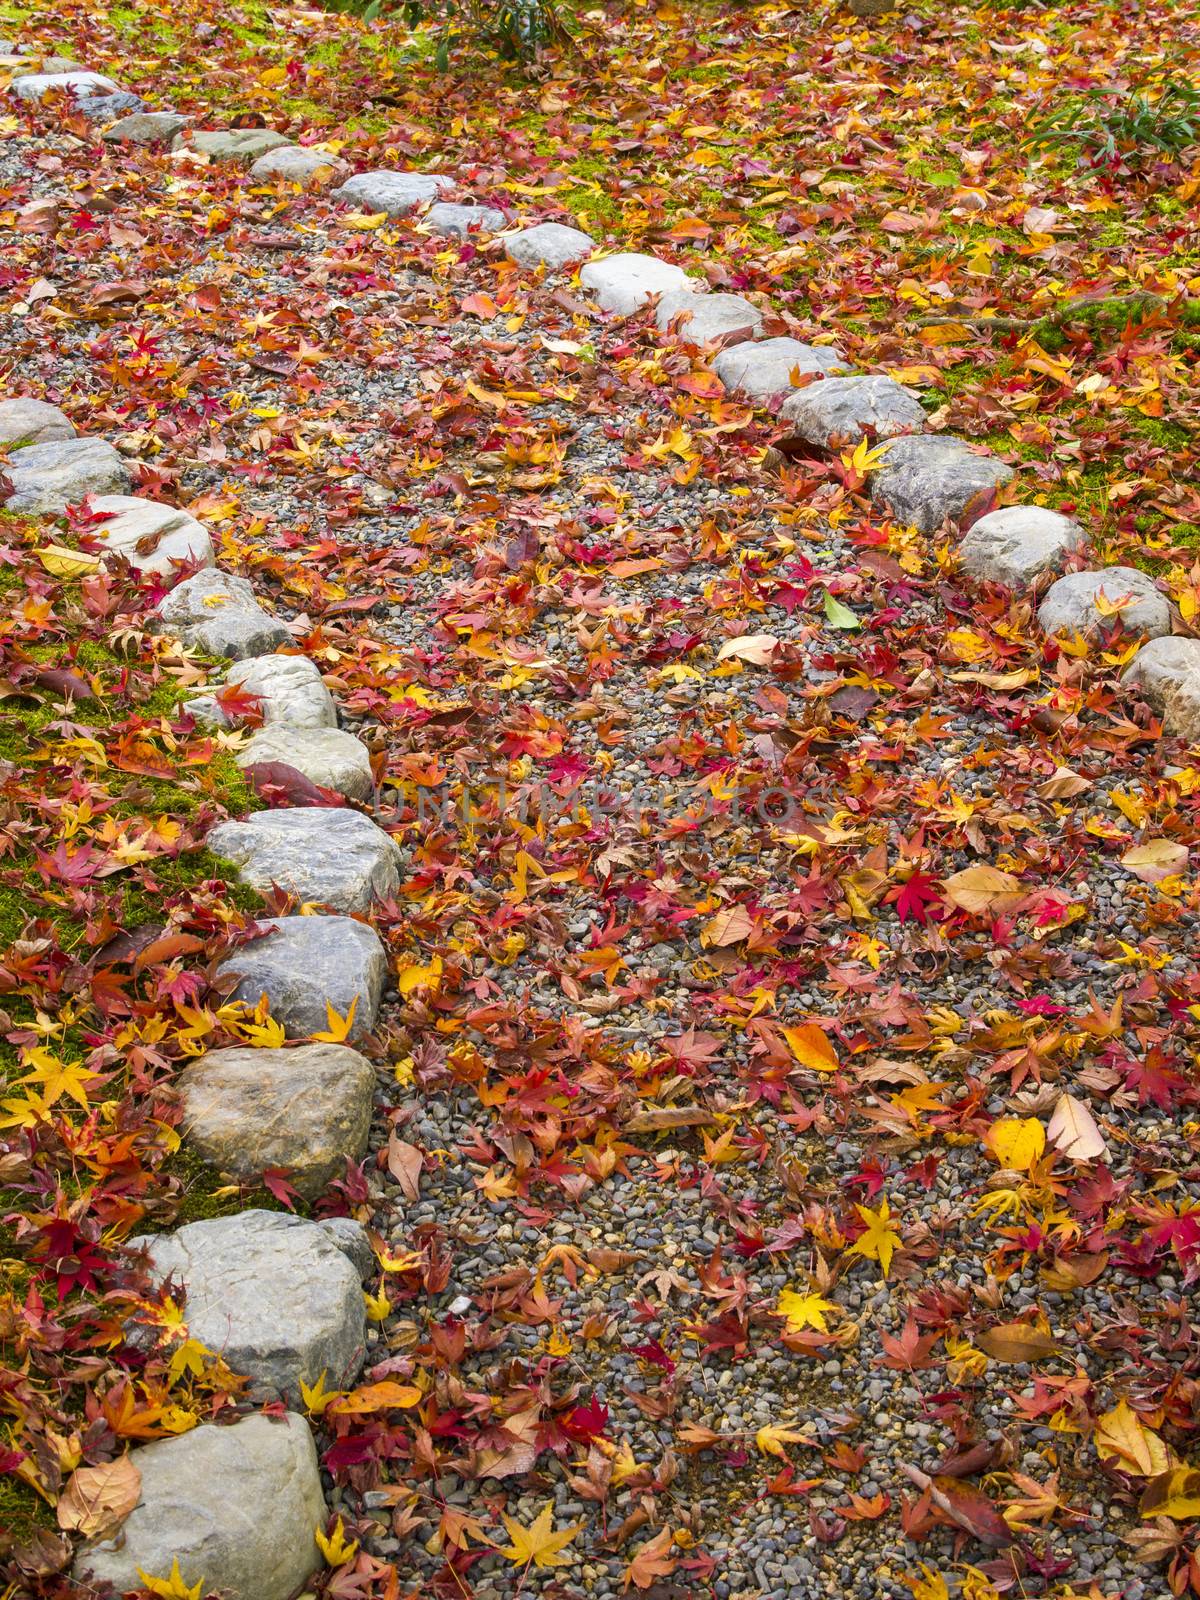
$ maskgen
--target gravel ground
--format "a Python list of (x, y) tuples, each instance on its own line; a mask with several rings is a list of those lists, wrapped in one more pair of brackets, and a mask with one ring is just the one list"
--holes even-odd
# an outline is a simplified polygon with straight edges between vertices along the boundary
[[(422, 1260), (385, 1278), (392, 1311), (371, 1333), (378, 1374), (433, 1371), (445, 1434), (335, 1464), (333, 1499), (368, 1552), (396, 1564), (412, 1593), (618, 1595), (635, 1550), (667, 1526), (679, 1566), (646, 1585), (653, 1596), (904, 1596), (918, 1567), (979, 1566), (1004, 1593), (1160, 1596), (1162, 1573), (1135, 1563), (1136, 1491), (1079, 1434), (1065, 1380), (1099, 1413), (1134, 1382), (1180, 1416), (1196, 1395), (1181, 1272), (1136, 1247), (1143, 1223), (1200, 1202), (1192, 1066), (1178, 1032), (1194, 993), (1195, 891), (1139, 882), (1119, 859), (1143, 835), (1195, 840), (1185, 753), (1140, 736), (1099, 657), (1008, 686), (977, 677), (1041, 664), (1028, 602), (970, 596), (939, 544), (882, 528), (815, 462), (762, 470), (770, 428), (702, 387), (703, 362), (499, 268), (497, 252), (426, 239), (409, 223), (352, 233), (325, 199), (246, 194), (244, 179), (37, 130), (0, 151), (4, 210), (59, 196), (93, 220), (73, 234), (17, 236), (6, 288), (5, 390), (43, 395), (149, 464), (152, 489), (184, 505), (204, 496), (213, 521), (328, 672), (386, 774), (376, 810), (406, 849), (406, 895), (384, 922), (401, 975), (438, 957), (440, 980), (393, 996), (378, 1052), (385, 1085), (363, 1211), (387, 1248)], [(1006, 1178), (982, 1138), (994, 1117), (1048, 1116), (1064, 1088), (1091, 1104), (1110, 1145), (1108, 1166)], [(1031, 1516), (1015, 1557), (923, 1520), (904, 1465), (953, 1474), (970, 1449), (978, 1482), (1002, 1505), (1050, 1482), (1053, 1509)], [(915, 866), (938, 880), (983, 860), (1043, 891), (1039, 913), (976, 919), (967, 929), (901, 919), (881, 897)], [(497, 1536), (501, 1510), (528, 1524), (546, 1502), (579, 1532), (557, 1568), (518, 1570), (471, 1532), (447, 1562), (447, 1507)], [(1033, 1366), (989, 1360), (972, 1338), (1039, 1307), (1059, 1352)], [(888, 1199), (902, 1239), (890, 1272), (846, 1248), (855, 1208)], [(843, 1071), (819, 1075), (781, 1049), (782, 1028), (816, 1022), (830, 1029)], [(821, 1295), (826, 1326), (788, 1334), (775, 1302), (789, 1288)], [(425, 1154), (418, 1198), (407, 1198), (386, 1167), (390, 1131)], [(728, 639), (765, 632), (784, 641), (771, 668), (716, 660)], [(693, 1106), (707, 1126), (627, 1132), (643, 1106)], [(751, 908), (742, 938), (719, 944), (711, 924), (727, 904)], [(608, 1412), (597, 1444), (560, 1422), (593, 1401)], [(149, 292), (97, 308), (93, 287), (142, 277)], [(1062, 1260), (1091, 1259), (1105, 1245), (1107, 1270), (1076, 1286)], [(865, 626), (832, 628), (822, 602), (828, 587)], [(506, 300), (502, 315), (481, 321), (460, 304), (482, 293)], [(1129, 1069), (1148, 1060), (1187, 1089), (1174, 1096)], [(1083, 786), (1057, 799), (1044, 786), (1065, 765)], [(928, 1339), (921, 1356), (896, 1356), (906, 1324)], [(333, 581), (370, 616), (328, 609)], [(54, 299), (28, 300), (39, 276), (55, 284)]]

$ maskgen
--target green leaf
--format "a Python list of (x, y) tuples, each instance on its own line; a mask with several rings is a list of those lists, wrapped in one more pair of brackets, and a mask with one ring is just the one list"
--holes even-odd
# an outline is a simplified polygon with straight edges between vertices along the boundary
[(850, 631), (860, 629), (861, 621), (852, 610), (840, 602), (827, 591), (824, 596), (824, 614), (830, 626), (836, 629)]

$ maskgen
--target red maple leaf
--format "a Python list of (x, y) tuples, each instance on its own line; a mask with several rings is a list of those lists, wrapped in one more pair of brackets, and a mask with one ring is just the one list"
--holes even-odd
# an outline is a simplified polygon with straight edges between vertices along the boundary
[(906, 882), (897, 889), (890, 891), (886, 898), (894, 902), (901, 922), (912, 919), (923, 925), (935, 919), (936, 915), (930, 907), (941, 899), (936, 881), (918, 868), (911, 875)]

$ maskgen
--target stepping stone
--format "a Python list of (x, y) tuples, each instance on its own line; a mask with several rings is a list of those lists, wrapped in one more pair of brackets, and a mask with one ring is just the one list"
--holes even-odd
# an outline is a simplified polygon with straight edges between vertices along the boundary
[(106, 142), (153, 146), (166, 145), (189, 124), (191, 118), (171, 111), (144, 111), (132, 113), (120, 119), (102, 133), (101, 138)]
[(328, 1513), (320, 1479), (316, 1450), (309, 1425), (302, 1416), (290, 1412), (279, 1419), (255, 1413), (230, 1426), (201, 1425), (185, 1433), (140, 1446), (131, 1457), (142, 1475), (139, 1502), (113, 1538), (82, 1548), (71, 1569), (75, 1582), (107, 1583), (119, 1594), (142, 1588), (141, 1574), (169, 1580), (176, 1558), (184, 1583), (235, 1600), (288, 1600), (324, 1565), (313, 1530), (324, 1527)]
[(658, 330), (668, 332), (677, 317), (677, 337), (686, 343), (699, 346), (722, 341), (735, 342), (754, 338), (762, 326), (762, 315), (755, 306), (740, 296), (732, 294), (677, 291), (664, 294), (656, 307), (655, 318)]
[(66, 440), (75, 438), (75, 427), (58, 407), (36, 399), (20, 397), (0, 401), (0, 446), (27, 445)]
[[(263, 721), (303, 728), (335, 727), (337, 719), (335, 704), (316, 667), (307, 657), (298, 655), (274, 655), (233, 662), (225, 676), (225, 687), (235, 687), (258, 701)], [(186, 707), (192, 715), (225, 727), (233, 726), (241, 720), (237, 713), (225, 709), (214, 695), (201, 695), (187, 700)]]
[(713, 361), (713, 369), (728, 390), (742, 394), (760, 404), (765, 404), (776, 396), (785, 396), (792, 387), (791, 375), (794, 370), (802, 377), (812, 373), (847, 373), (852, 369), (841, 353), (831, 346), (812, 346), (787, 336), (737, 345), (724, 351)]
[(959, 546), (963, 569), (974, 579), (1002, 584), (1015, 589), (1025, 588), (1043, 573), (1060, 568), (1066, 555), (1086, 547), (1086, 535), (1078, 522), (1051, 510), (1035, 506), (1010, 506), (988, 513), (973, 524)]
[(288, 144), (278, 147), (258, 157), (250, 167), (250, 176), (258, 181), (281, 180), (304, 185), (341, 179), (349, 170), (347, 164), (335, 155), (301, 146)]
[(341, 1045), (318, 1043), (288, 1049), (236, 1047), (211, 1051), (186, 1068), (177, 1080), (184, 1111), (183, 1129), (190, 1145), (209, 1165), (241, 1182), (254, 1186), (268, 1169), (288, 1169), (288, 1180), (306, 1200), (316, 1200), (332, 1179), (344, 1176), (346, 1160), (358, 1161), (366, 1151), (376, 1079), (374, 1068), (359, 1052)]
[(581, 230), (558, 223), (542, 223), (510, 235), (505, 241), (505, 250), (509, 259), (521, 267), (531, 270), (543, 265), (548, 271), (557, 271), (582, 260), (591, 254), (595, 247), (594, 240)]
[(453, 180), (443, 175), (383, 169), (354, 176), (332, 193), (332, 198), (349, 201), (368, 213), (383, 212), (392, 217), (406, 216), (454, 187)]
[(80, 96), (76, 101), (76, 110), (84, 115), (90, 121), (109, 123), (122, 112), (131, 113), (143, 111), (147, 103), (139, 96), (123, 89), (113, 93), (103, 91), (97, 94)]
[(1013, 477), (1013, 469), (989, 454), (978, 454), (959, 438), (942, 435), (900, 437), (888, 443), (884, 460), (872, 477), (872, 498), (900, 522), (928, 535), (940, 527), (947, 516), (956, 522), (973, 503), (980, 503)]
[(1137, 690), (1148, 704), (1163, 716), (1164, 726), (1169, 733), (1193, 742), (1200, 740), (1200, 639), (1160, 636), (1144, 644), (1125, 673), (1122, 682)]
[(876, 438), (889, 438), (906, 431), (925, 427), (925, 412), (913, 392), (887, 377), (872, 375), (829, 376), (791, 394), (781, 406), (780, 418), (792, 425), (788, 436), (822, 448), (830, 448), (835, 440), (855, 445), (871, 430)]
[(315, 784), (350, 799), (365, 800), (372, 792), (374, 781), (368, 749), (355, 735), (337, 728), (302, 728), (276, 723), (256, 731), (246, 746), (236, 754), (237, 765), (244, 770), (262, 763), (285, 763)]
[[(1061, 578), (1051, 586), (1038, 612), (1039, 625), (1047, 635), (1083, 636), (1110, 631), (1118, 626), (1127, 632), (1156, 638), (1170, 633), (1171, 615), (1168, 602), (1145, 573), (1130, 567), (1114, 566), (1099, 570), (1071, 573)], [(1102, 597), (1109, 607), (1128, 597), (1128, 602), (1115, 614), (1101, 609), (1097, 603)]]
[(238, 659), (267, 655), (292, 641), (286, 625), (259, 606), (249, 581), (210, 567), (179, 584), (157, 605), (157, 631), (166, 632), (189, 646), (216, 656)]
[(24, 45), (19, 47), (18, 56), (24, 58), (21, 64), (31, 67), (39, 73), (55, 75), (87, 71), (83, 64), (65, 56), (40, 54), (34, 46)]
[(174, 140), (174, 148), (189, 147), (215, 160), (237, 160), (248, 164), (268, 151), (291, 143), (287, 136), (266, 128), (241, 128), (225, 130), (199, 130)]
[(110, 444), (98, 438), (73, 438), (29, 446), (12, 452), (4, 471), (13, 489), (5, 506), (9, 513), (35, 515), (63, 513), (68, 505), (77, 504), (88, 495), (124, 490), (131, 486), (130, 474), (122, 458)]
[(152, 1278), (161, 1285), (170, 1281), (186, 1294), (183, 1312), (188, 1335), (222, 1357), (233, 1372), (250, 1379), (259, 1390), (300, 1404), (300, 1381), (311, 1386), (324, 1370), (328, 1389), (350, 1385), (361, 1368), (365, 1347), (365, 1308), (359, 1269), (322, 1225), (285, 1213), (250, 1208), (232, 1216), (189, 1224), (172, 1233), (131, 1238), (128, 1249), (146, 1252)]
[(631, 315), (641, 309), (656, 295), (675, 294), (691, 295), (705, 287), (690, 277), (678, 266), (647, 254), (632, 252), (622, 252), (586, 264), (580, 271), (580, 286), (595, 292), (599, 308), (623, 316)]
[[(37, 100), (54, 91), (67, 91), (76, 101), (94, 96), (98, 93), (117, 94), (124, 92), (111, 78), (89, 70), (69, 67), (59, 71), (47, 71), (19, 76), (10, 85), (11, 91), (21, 100)], [(52, 65), (62, 65), (58, 61)]]
[(300, 902), (328, 905), (341, 912), (367, 912), (377, 900), (390, 900), (399, 889), (398, 848), (389, 835), (360, 813), (343, 808), (297, 807), (256, 812), (244, 820), (223, 822), (209, 832), (206, 843), (213, 852), (237, 864), (240, 880), (262, 893), (276, 886), (289, 892)]
[(424, 224), (430, 233), (463, 237), (472, 232), (493, 233), (504, 227), (508, 219), (504, 212), (494, 207), (446, 202), (438, 202), (430, 207), (424, 218)]
[(266, 993), (271, 1016), (283, 1026), (288, 1038), (305, 1038), (328, 1029), (327, 1003), (343, 1018), (356, 1005), (348, 1042), (357, 1042), (374, 1028), (387, 974), (386, 950), (374, 930), (353, 918), (332, 916), (289, 916), (260, 923), (272, 931), (235, 951), (218, 967), (218, 976), (236, 976), (238, 980), (231, 997), (253, 1005)]
[(212, 566), (214, 558), (211, 537), (204, 526), (186, 512), (160, 503), (124, 495), (97, 495), (89, 500), (89, 510), (102, 520), (89, 524), (88, 532), (103, 543), (110, 555), (125, 557), (138, 572), (168, 576), (183, 566)]

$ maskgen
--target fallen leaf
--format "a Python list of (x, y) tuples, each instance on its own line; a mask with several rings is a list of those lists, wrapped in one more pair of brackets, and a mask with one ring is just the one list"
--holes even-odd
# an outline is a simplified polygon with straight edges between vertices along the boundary
[(1064, 1092), (1057, 1101), (1046, 1130), (1048, 1140), (1063, 1154), (1075, 1161), (1089, 1161), (1108, 1155), (1108, 1147), (1090, 1111), (1085, 1104)]
[(141, 1472), (128, 1452), (108, 1463), (94, 1466), (81, 1466), (73, 1472), (58, 1502), (56, 1511), (58, 1527), (89, 1539), (107, 1538), (117, 1530), (137, 1505), (141, 1492)]

